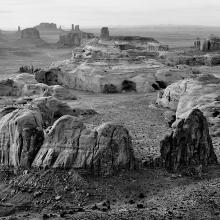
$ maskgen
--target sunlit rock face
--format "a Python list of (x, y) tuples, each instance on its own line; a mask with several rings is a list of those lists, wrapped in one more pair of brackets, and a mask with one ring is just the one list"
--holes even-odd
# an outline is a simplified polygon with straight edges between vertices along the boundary
[(2, 117), (0, 119), (0, 160), (1, 164), (16, 167), (23, 167), (27, 168), (30, 167), (44, 140), (44, 134), (42, 126), (43, 124), (42, 118), (40, 113), (38, 110), (26, 109), (6, 109), (1, 112)]

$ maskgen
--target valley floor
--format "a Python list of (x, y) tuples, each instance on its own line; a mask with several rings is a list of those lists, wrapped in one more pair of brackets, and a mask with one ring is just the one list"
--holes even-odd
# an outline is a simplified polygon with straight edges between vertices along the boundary
[[(71, 170), (67, 171), (59, 170), (40, 170), (22, 171), (15, 174), (10, 170), (3, 168), (0, 173), (0, 219), (44, 219), (87, 219), (220, 219), (220, 167), (216, 166), (207, 168), (201, 177), (194, 177), (168, 173), (162, 169), (157, 169), (143, 168), (137, 171), (129, 172), (125, 172), (112, 177), (89, 177)], [(164, 120), (163, 113), (166, 110), (156, 108), (154, 104), (156, 97), (156, 93), (144, 94), (129, 93), (119, 94), (98, 94), (75, 91), (79, 99), (67, 103), (73, 107), (78, 107), (93, 108), (99, 113), (91, 118), (84, 119), (84, 122), (93, 127), (108, 121), (114, 121), (124, 124), (128, 129), (133, 139), (134, 148), (136, 157), (143, 161), (147, 160), (151, 157), (156, 157), (159, 153), (159, 142), (165, 133), (170, 131)], [(97, 204), (105, 200), (110, 200), (110, 209), (106, 209), (106, 206), (102, 204)], [(11, 100), (2, 98), (0, 102), (2, 106), (11, 102)]]

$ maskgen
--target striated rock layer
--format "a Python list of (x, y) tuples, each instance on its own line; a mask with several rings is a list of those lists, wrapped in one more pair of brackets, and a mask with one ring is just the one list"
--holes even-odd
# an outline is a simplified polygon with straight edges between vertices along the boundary
[(43, 142), (44, 138), (44, 134), (42, 128), (43, 121), (41, 115), (38, 110), (26, 109), (15, 109), (5, 109), (4, 113), (0, 119), (0, 164), (17, 167), (19, 166), (26, 167), (30, 167), (35, 157)]
[[(65, 169), (72, 168), (84, 171), (84, 172), (96, 175), (110, 175), (122, 169), (133, 169), (135, 160), (133, 151), (131, 138), (126, 128), (120, 125), (108, 123), (102, 125), (92, 130), (87, 128), (83, 123), (81, 118), (69, 115), (64, 115), (69, 113), (78, 116), (81, 114), (80, 110), (74, 111), (69, 107), (64, 105), (53, 98), (37, 99), (27, 108), (6, 107), (0, 111), (0, 164), (8, 166), (29, 168), (32, 167), (55, 168), (63, 168)], [(48, 129), (43, 130), (44, 127)], [(52, 124), (52, 127), (48, 127)]]
[(214, 146), (219, 162), (220, 160), (220, 150), (219, 146), (220, 140), (220, 103), (219, 99), (220, 89), (220, 79), (210, 74), (201, 74), (196, 78), (192, 79), (188, 79), (182, 80), (172, 84), (165, 89), (164, 92), (160, 93), (157, 100), (157, 104), (167, 108), (167, 107), (176, 111), (176, 119), (183, 119), (187, 117), (193, 109), (197, 108), (201, 110), (208, 121), (208, 124), (213, 141)]
[(173, 171), (176, 171), (184, 167), (187, 167), (191, 165), (202, 165), (206, 166), (209, 164), (217, 164), (217, 158), (214, 151), (211, 138), (209, 134), (208, 122), (201, 111), (197, 109), (193, 109), (187, 118), (180, 120), (177, 124), (175, 130), (172, 131), (170, 135), (165, 136), (165, 137), (161, 142), (161, 156), (165, 163), (166, 168)]
[(96, 175), (109, 175), (120, 169), (130, 169), (134, 167), (134, 156), (132, 146), (131, 138), (127, 130), (122, 126), (109, 123), (104, 124), (92, 130), (86, 128), (82, 121), (75, 117), (71, 116), (63, 116), (55, 122), (46, 137), (43, 145), (33, 163), (33, 167), (72, 168), (85, 170)]

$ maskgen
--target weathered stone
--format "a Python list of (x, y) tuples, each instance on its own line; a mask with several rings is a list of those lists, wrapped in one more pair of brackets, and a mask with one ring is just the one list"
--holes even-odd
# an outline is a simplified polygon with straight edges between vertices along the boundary
[(108, 175), (116, 172), (121, 169), (134, 169), (134, 157), (131, 138), (127, 129), (120, 125), (109, 123), (105, 123), (96, 128), (96, 130), (98, 133), (97, 143), (94, 149), (93, 160), (92, 164), (95, 174), (104, 175)]
[(79, 25), (75, 25), (75, 31), (79, 32), (80, 30), (80, 29)]
[(19, 74), (9, 78), (10, 79), (0, 81), (0, 96), (18, 96), (16, 97), (24, 96), (43, 95), (44, 91), (48, 88), (48, 86), (43, 84), (38, 83), (34, 78), (34, 76), (28, 73), (23, 73)]
[(77, 26), (76, 26), (74, 31), (68, 32), (70, 33), (60, 35), (59, 41), (57, 43), (58, 46), (61, 47), (71, 47), (76, 46), (76, 47), (80, 46), (83, 40), (85, 40), (89, 39), (94, 38), (94, 35), (90, 33), (82, 32), (79, 30), (77, 30)]
[(63, 85), (65, 82), (62, 81), (65, 79), (65, 76), (63, 72), (58, 68), (52, 68), (47, 71), (41, 70), (37, 72), (36, 72), (34, 76), (37, 82), (42, 83), (43, 83), (50, 86), (53, 85)]
[(55, 97), (50, 96), (48, 97), (43, 97), (37, 98), (32, 101), (31, 105), (36, 106), (40, 111), (42, 115), (43, 120), (46, 127), (50, 126), (59, 118), (65, 115), (69, 115), (77, 117), (81, 115), (92, 115), (97, 114), (94, 110), (90, 109), (71, 108), (71, 107), (64, 102), (61, 101), (55, 98)]
[(48, 90), (48, 86), (42, 83), (37, 83), (35, 84), (26, 84), (23, 86), (21, 95), (24, 96), (37, 96), (35, 95), (43, 96), (45, 92), (46, 91)]
[(131, 140), (127, 130), (122, 126), (108, 123), (96, 128), (93, 130), (87, 129), (80, 119), (75, 117), (66, 115), (57, 120), (53, 125), (46, 137), (42, 147), (34, 161), (33, 166), (38, 167), (68, 168), (73, 168), (86, 171), (95, 175), (109, 175), (122, 169), (134, 169), (134, 157)]
[(212, 136), (216, 155), (217, 155), (219, 162), (220, 160), (220, 151), (219, 146), (220, 140), (219, 136), (220, 132), (220, 117), (219, 119), (220, 111), (220, 104), (219, 100), (220, 86), (220, 79), (215, 77), (214, 75), (208, 74), (201, 74), (196, 78), (192, 79), (188, 79), (182, 80), (172, 84), (165, 89), (165, 91), (158, 95), (157, 103), (162, 106), (170, 108), (176, 111), (176, 119), (183, 119), (187, 117), (192, 110), (192, 109), (197, 108), (201, 110), (208, 121), (211, 136)]
[(73, 109), (65, 103), (53, 97), (49, 96), (50, 97), (43, 97), (37, 98), (33, 100), (32, 105), (38, 107), (42, 115), (43, 120), (46, 127), (50, 126), (51, 125), (59, 118), (64, 115), (69, 115), (78, 116), (78, 115), (74, 109)]
[(172, 171), (176, 171), (184, 167), (187, 167), (191, 165), (199, 165), (201, 164), (205, 166), (209, 164), (217, 164), (217, 158), (214, 151), (211, 138), (209, 134), (208, 122), (201, 111), (197, 109), (193, 109), (187, 118), (180, 120), (177, 124), (175, 130), (171, 132), (171, 134), (166, 136), (161, 142), (161, 156), (165, 163), (166, 168)]
[(40, 31), (52, 31), (57, 30), (57, 25), (54, 23), (41, 23), (38, 25), (34, 27)]
[(201, 50), (204, 51), (212, 51), (219, 50), (220, 48), (220, 38), (214, 35), (210, 35), (209, 37), (202, 42), (201, 46)]
[(102, 27), (101, 32), (100, 38), (103, 40), (109, 40), (110, 36), (108, 27)]
[(43, 142), (44, 138), (44, 134), (42, 128), (43, 123), (41, 115), (38, 110), (22, 109), (18, 109), (6, 114), (0, 118), (0, 163), (5, 165), (17, 167), (19, 166), (26, 167), (30, 167), (35, 157)]
[(4, 107), (4, 108), (0, 110), (0, 119), (4, 116), (8, 114), (17, 109), (17, 107), (11, 106), (7, 106), (9, 107)]
[(21, 92), (18, 86), (13, 80), (9, 79), (5, 80), (1, 80), (0, 83), (0, 96), (16, 96), (20, 95)]
[(48, 89), (44, 92), (44, 96), (52, 96), (58, 99), (63, 100), (75, 100), (78, 98), (75, 95), (73, 90), (65, 88), (59, 85), (54, 85), (56, 86), (51, 86), (47, 88)]
[(28, 28), (21, 31), (21, 38), (24, 39), (30, 39), (34, 40), (36, 39), (40, 39), (40, 32), (35, 28)]

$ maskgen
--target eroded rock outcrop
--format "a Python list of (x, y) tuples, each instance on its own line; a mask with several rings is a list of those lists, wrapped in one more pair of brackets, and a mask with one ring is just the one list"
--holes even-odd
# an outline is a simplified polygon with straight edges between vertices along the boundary
[(20, 94), (19, 88), (16, 83), (12, 80), (11, 79), (7, 79), (5, 80), (1, 80), (0, 83), (0, 96), (18, 96), (16, 95)]
[(67, 85), (68, 81), (68, 75), (63, 72), (58, 68), (52, 68), (48, 70), (41, 70), (35, 73), (34, 77), (38, 83), (43, 83), (49, 86), (54, 85)]
[(27, 40), (31, 39), (33, 40), (40, 39), (40, 32), (35, 28), (27, 28), (21, 31), (21, 38), (23, 39), (27, 39)]
[(184, 65), (194, 66), (209, 65), (207, 66), (219, 65), (220, 63), (220, 56), (219, 54), (215, 54), (197, 55), (187, 55), (181, 54), (183, 55), (175, 54), (171, 54), (166, 57), (165, 64), (169, 66)]
[(58, 46), (61, 47), (73, 47), (73, 46), (77, 47), (81, 45), (84, 40), (87, 40), (95, 37), (94, 34), (90, 33), (83, 32), (78, 29), (77, 28), (77, 24), (75, 27), (75, 30), (65, 34), (60, 35), (59, 41), (57, 43)]
[(109, 30), (108, 27), (102, 27), (101, 32), (100, 38), (103, 40), (109, 40), (110, 38)]
[(202, 42), (201, 46), (201, 50), (204, 51), (212, 51), (219, 50), (220, 48), (220, 38), (214, 35), (210, 35), (209, 37)]
[(31, 105), (38, 108), (41, 113), (44, 123), (45, 127), (51, 126), (56, 120), (65, 115), (69, 115), (77, 117), (82, 116), (89, 115), (93, 115), (98, 113), (92, 109), (88, 109), (72, 108), (64, 102), (57, 99), (54, 97), (50, 96), (48, 97), (43, 97), (37, 98), (32, 101)]
[(40, 31), (51, 31), (58, 30), (57, 27), (58, 26), (54, 23), (48, 23), (44, 22), (46, 23), (40, 23), (39, 25), (35, 26), (36, 29)]
[[(39, 83), (35, 80), (34, 75), (27, 73), (23, 73), (16, 75), (15, 75), (10, 78), (6, 80), (1, 80), (0, 83), (0, 96), (6, 96), (25, 97), (29, 97), (36, 98), (36, 96), (40, 97), (45, 96), (52, 96), (58, 99), (63, 100), (75, 100), (77, 99), (75, 95), (73, 90), (64, 87), (60, 85), (56, 85), (58, 84), (56, 83), (65, 84), (65, 80), (68, 81), (68, 78), (66, 78), (62, 75), (63, 73), (56, 74), (58, 70), (54, 70), (52, 69), (49, 73), (44, 71), (41, 71), (38, 73), (36, 78), (42, 83)], [(45, 78), (40, 78), (43, 76)], [(45, 75), (46, 72), (47, 78)]]
[(38, 47), (47, 46), (49, 46), (49, 44), (45, 42), (45, 41), (41, 39), (39, 30), (38, 30), (35, 28), (27, 28), (23, 30), (22, 29), (20, 36), (21, 36), (21, 40), (20, 38), (17, 43), (26, 44), (26, 43), (28, 44), (32, 44)]
[(19, 109), (7, 108), (2, 111), (2, 116), (0, 119), (0, 163), (5, 165), (17, 167), (21, 166), (26, 168), (30, 167), (43, 142), (44, 138), (44, 133), (42, 127), (43, 123), (41, 115), (39, 111), (32, 109)]
[(220, 104), (219, 100), (220, 86), (220, 79), (210, 74), (200, 74), (197, 78), (191, 79), (187, 79), (179, 81), (170, 85), (162, 92), (158, 96), (157, 103), (162, 106), (167, 108), (167, 107), (176, 111), (176, 119), (183, 119), (187, 118), (191, 111), (196, 108), (200, 109), (207, 118), (209, 126), (211, 136), (212, 136), (216, 154), (220, 162), (220, 151), (219, 146), (220, 140), (219, 136), (220, 132)]
[(43, 96), (52, 96), (58, 99), (63, 100), (75, 100), (78, 98), (75, 95), (74, 91), (70, 89), (65, 88), (59, 85), (56, 85), (48, 87), (46, 91), (45, 91)]
[(206, 166), (209, 164), (217, 164), (217, 158), (214, 151), (211, 138), (209, 134), (208, 122), (201, 111), (195, 108), (185, 119), (180, 120), (177, 124), (175, 130), (171, 134), (166, 136), (161, 142), (161, 156), (165, 163), (166, 168), (172, 171), (176, 171), (182, 168), (187, 167), (191, 165), (195, 166), (196, 165), (202, 165)]
[(33, 162), (33, 166), (38, 167), (68, 168), (74, 168), (87, 171), (96, 175), (109, 175), (121, 169), (130, 169), (134, 168), (134, 156), (132, 146), (131, 138), (127, 130), (122, 126), (109, 123), (104, 124), (92, 130), (86, 128), (80, 119), (72, 116), (63, 116), (55, 122), (46, 137), (44, 144)]

